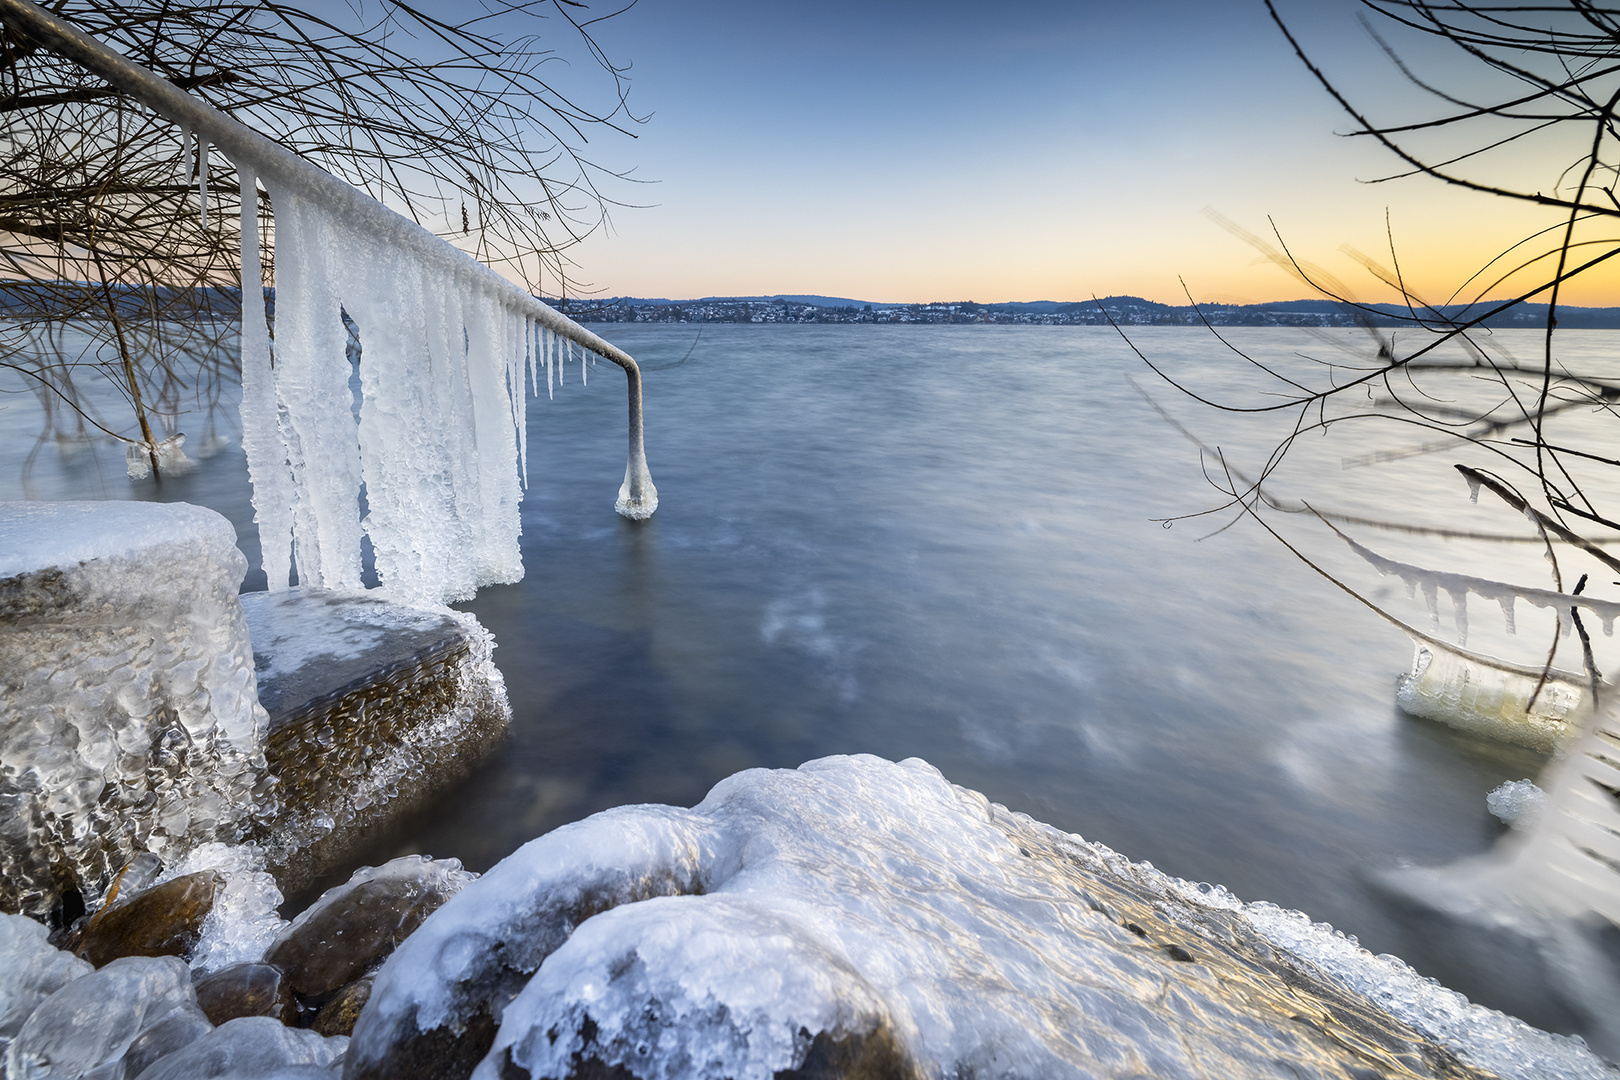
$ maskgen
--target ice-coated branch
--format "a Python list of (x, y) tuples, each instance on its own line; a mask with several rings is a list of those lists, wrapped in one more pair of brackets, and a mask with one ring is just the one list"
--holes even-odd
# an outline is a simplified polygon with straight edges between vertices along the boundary
[(452, 245), (346, 183), (138, 65), (27, 0), (0, 0), (0, 22), (49, 50), (74, 61), (108, 81), (114, 87), (179, 125), (201, 147), (205, 144), (227, 156), (241, 172), (263, 178), (274, 194), (296, 198), (364, 231), (370, 240), (489, 298), (507, 312), (518, 315), (619, 365), (626, 372), (629, 404), (627, 470), (616, 505), (617, 512), (634, 520), (649, 517), (657, 507), (657, 494), (646, 465), (643, 441), (640, 370), (631, 356), (582, 327)]

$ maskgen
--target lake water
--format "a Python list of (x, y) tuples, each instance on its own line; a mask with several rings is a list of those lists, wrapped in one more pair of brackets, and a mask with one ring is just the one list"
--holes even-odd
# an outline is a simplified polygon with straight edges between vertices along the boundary
[[(485, 589), (467, 607), (494, 632), (515, 715), (511, 745), (439, 806), (378, 839), (366, 862), (419, 850), (485, 868), (533, 835), (628, 801), (693, 804), (718, 780), (744, 767), (791, 767), (821, 755), (858, 752), (927, 759), (958, 784), (1185, 878), (1222, 882), (1241, 896), (1300, 908), (1357, 936), (1373, 951), (1405, 952), (1400, 919), (1367, 884), (1367, 873), (1402, 862), (1439, 863), (1487, 848), (1501, 832), (1484, 799), (1500, 782), (1536, 776), (1545, 759), (1398, 713), (1392, 681), (1411, 662), (1409, 640), (1323, 580), (1250, 521), (1210, 537), (1232, 515), (1159, 524), (1221, 503), (1195, 448), (1137, 393), (1132, 378), (1200, 436), (1252, 471), (1279, 430), (1276, 420), (1213, 413), (1159, 382), (1112, 330), (1086, 327), (728, 326), (615, 326), (604, 334), (646, 365), (647, 454), (662, 504), (650, 522), (625, 522), (611, 508), (624, 468), (623, 376), (606, 364), (529, 409), (530, 490), (523, 505), (524, 582)], [(1360, 455), (1421, 444), (1423, 432), (1376, 422), (1309, 436), (1275, 480), (1277, 494), (1357, 513), (1510, 534), (1524, 521), (1485, 499), (1471, 506), (1449, 451), (1350, 469)], [(250, 559), (257, 558), (242, 456), (235, 445), (161, 485), (124, 478), (122, 452), (104, 442), (65, 456), (48, 445), (20, 478), (38, 424), (31, 397), (15, 395), (0, 414), (0, 497), (184, 499), (215, 507), (235, 521)], [(1253, 402), (1268, 382), (1200, 330), (1144, 327), (1132, 337), (1148, 356), (1223, 400)], [(1474, 544), (1364, 529), (1356, 535), (1398, 558), (1548, 584), (1535, 546)], [(1300, 370), (1365, 336), (1261, 329), (1232, 331), (1242, 345)], [(1289, 517), (1281, 527), (1377, 599), (1401, 609), (1405, 591), (1355, 562), (1323, 528)], [(1600, 365), (1610, 335), (1567, 335), (1569, 355)], [(1521, 608), (1518, 660), (1544, 655), (1547, 644)], [(1492, 642), (1491, 612), (1475, 611), (1476, 642)], [(1533, 356), (1532, 337), (1497, 336)]]

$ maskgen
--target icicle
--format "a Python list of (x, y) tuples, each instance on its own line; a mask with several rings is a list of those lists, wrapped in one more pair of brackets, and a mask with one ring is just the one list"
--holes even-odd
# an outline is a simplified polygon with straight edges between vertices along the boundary
[(540, 329), (538, 323), (532, 320), (525, 320), (525, 346), (527, 354), (528, 377), (530, 393), (537, 397), (539, 390), (538, 382), (539, 344), (539, 335)]
[(1448, 589), (1447, 592), (1452, 602), (1454, 621), (1458, 636), (1458, 645), (1466, 646), (1468, 629), (1467, 590), (1459, 590), (1455, 591)]
[(1511, 593), (1497, 597), (1503, 613), (1506, 629), (1509, 634), (1516, 634), (1515, 613), (1515, 597)]
[(277, 217), (277, 297), (276, 382), (282, 407), (284, 445), (297, 490), (293, 520), (294, 553), (301, 583), (326, 588), (360, 588), (360, 528), (358, 506), (361, 472), (357, 431), (345, 353), (346, 333), (340, 317), (340, 298), (333, 265), (348, 233), (322, 207), (291, 192), (271, 189)]
[(191, 161), (192, 134), (188, 126), (181, 125), (181, 183), (186, 186), (190, 184), (192, 172)]
[(1425, 603), (1432, 622), (1434, 632), (1439, 632), (1438, 583), (1433, 577), (1424, 577), (1420, 582)]
[(588, 351), (582, 348), (580, 360), (582, 379), (582, 385), (588, 386), (588, 378), (589, 362), (591, 355)]
[(209, 144), (205, 141), (199, 138), (198, 145), (200, 212), (200, 227), (206, 230), (208, 223), (208, 207), (209, 203), (208, 184)]
[(1615, 618), (1612, 614), (1602, 619), (1602, 631), (1606, 637), (1613, 637)]
[[(263, 290), (258, 225), (257, 179), (248, 168), (239, 165), (241, 201), (241, 262), (242, 314), (239, 333), (242, 376), (242, 445), (246, 456), (252, 491), (252, 504), (269, 591), (288, 589), (290, 579), (293, 523), (292, 509), (297, 497), (280, 430), (279, 413)], [(189, 132), (184, 132), (185, 154), (189, 159)]]
[(1469, 489), (1471, 503), (1477, 505), (1482, 482), (1478, 476), (1472, 475), (1464, 475)]

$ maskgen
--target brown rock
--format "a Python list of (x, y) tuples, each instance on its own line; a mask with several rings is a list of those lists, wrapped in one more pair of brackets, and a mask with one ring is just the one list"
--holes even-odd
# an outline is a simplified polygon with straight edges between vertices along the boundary
[(297, 1007), (291, 988), (280, 969), (268, 963), (248, 962), (229, 966), (211, 974), (196, 984), (197, 1002), (210, 1022), (217, 1026), (237, 1017), (266, 1016), (292, 1026), (297, 1021)]
[(200, 937), (201, 927), (225, 881), (220, 873), (209, 870), (179, 877), (103, 908), (90, 920), (83, 933), (76, 953), (98, 967), (122, 956), (176, 956), (187, 958)]
[(373, 980), (373, 976), (366, 976), (347, 985), (340, 990), (320, 1008), (310, 1026), (316, 1032), (326, 1037), (351, 1035), (359, 1014), (370, 997)]

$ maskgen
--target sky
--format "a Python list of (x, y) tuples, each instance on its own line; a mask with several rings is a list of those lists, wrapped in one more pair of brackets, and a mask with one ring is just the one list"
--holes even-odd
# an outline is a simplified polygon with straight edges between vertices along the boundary
[[(1543, 212), (1420, 177), (1368, 184), (1396, 169), (1392, 157), (1369, 140), (1345, 138), (1351, 122), (1297, 58), (1260, 0), (1003, 0), (995, 4), (940, 0), (828, 0), (816, 5), (755, 0), (643, 0), (592, 29), (607, 55), (629, 67), (635, 138), (594, 131), (586, 152), (600, 165), (633, 178), (602, 185), (615, 205), (608, 226), (571, 250), (577, 269), (569, 294), (689, 298), (713, 295), (816, 294), (887, 302), (1061, 300), (1128, 293), (1163, 302), (1258, 302), (1309, 296), (1311, 291), (1242, 238), (1243, 232), (1278, 242), (1365, 301), (1395, 297), (1342, 249), (1359, 251), (1388, 267), (1391, 237), (1405, 278), (1425, 300), (1442, 300), (1504, 247), (1555, 220)], [(1312, 57), (1378, 117), (1415, 117), (1432, 107), (1404, 81), (1359, 22), (1356, 0), (1278, 0), (1279, 8)], [(1464, 87), (1479, 77), (1427, 42), (1392, 38), (1416, 68)], [(1515, 149), (1497, 168), (1550, 185), (1558, 173), (1546, 147)], [(1613, 275), (1565, 295), (1569, 303), (1620, 304), (1620, 277)], [(588, 64), (575, 63), (557, 78), (584, 91), (601, 82)]]

